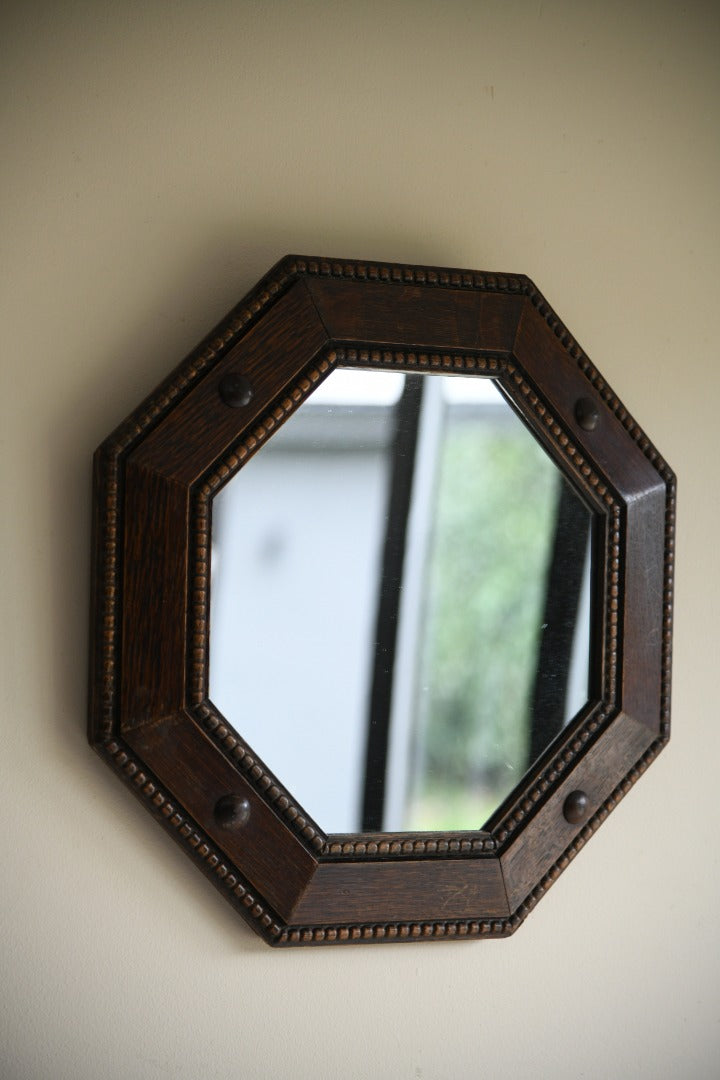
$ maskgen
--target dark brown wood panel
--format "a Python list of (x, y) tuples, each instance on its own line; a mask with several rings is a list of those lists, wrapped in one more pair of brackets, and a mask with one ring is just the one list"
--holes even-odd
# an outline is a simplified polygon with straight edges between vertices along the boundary
[(660, 645), (663, 633), (664, 607), (664, 550), (665, 490), (661, 488), (628, 503), (625, 556), (625, 597), (622, 641), (620, 645), (628, 661), (622, 665), (622, 679), (620, 689), (620, 704), (623, 710), (642, 722), (654, 733), (658, 734), (661, 721), (662, 667), (663, 657)]
[(123, 599), (119, 717), (121, 732), (140, 725), (154, 718), (177, 712), (184, 704), (186, 618), (187, 596), (188, 491), (179, 485), (168, 481), (157, 474), (131, 464), (127, 467), (125, 490), (125, 520), (122, 591)]
[(343, 862), (321, 864), (303, 896), (292, 912), (292, 922), (296, 924), (321, 924), (379, 920), (390, 922), (423, 919), (447, 920), (473, 918), (501, 918), (510, 914), (499, 861), (495, 858), (424, 861), (347, 863)]
[[(269, 311), (178, 405), (161, 425), (151, 432), (130, 457), (133, 462), (158, 471), (180, 483), (190, 484), (263, 412), (282, 389), (283, 385), (301, 373), (327, 341), (327, 336), (304, 282), (300, 281), (286, 292)], [(228, 407), (221, 399), (218, 388), (221, 379), (229, 371), (245, 374), (252, 384), (253, 396), (248, 405), (238, 408)]]
[(566, 796), (577, 789), (585, 792), (589, 800), (586, 818), (590, 818), (623, 780), (653, 742), (653, 736), (644, 725), (622, 712), (609, 727), (602, 739), (595, 743), (543, 807), (516, 837), (501, 857), (511, 911), (515, 911), (571, 843), (583, 825), (568, 823), (562, 815)]
[[(286, 919), (304, 890), (316, 867), (316, 861), (299, 840), (276, 816), (245, 779), (185, 713), (129, 733), (127, 742), (188, 811), (197, 823), (242, 871), (245, 876), (279, 915)], [(216, 822), (213, 811), (218, 800), (229, 793), (247, 799), (250, 806), (249, 818), (243, 826), (222, 826)]]
[[(558, 419), (577, 434), (577, 446), (582, 446), (589, 459), (610, 479), (615, 490), (625, 499), (653, 491), (664, 492), (665, 486), (660, 476), (639, 446), (628, 434), (620, 421), (604, 403), (599, 393), (593, 388), (575, 360), (548, 327), (545, 321), (528, 298), (524, 303), (513, 352), (518, 363), (541, 392)], [(581, 429), (575, 417), (575, 404), (581, 397), (595, 400), (600, 415), (596, 428), (590, 431)]]
[(434, 288), (326, 278), (308, 278), (308, 286), (330, 337), (335, 341), (394, 344), (408, 348), (442, 349), (507, 353), (511, 351), (523, 299), (518, 295), (446, 288)]

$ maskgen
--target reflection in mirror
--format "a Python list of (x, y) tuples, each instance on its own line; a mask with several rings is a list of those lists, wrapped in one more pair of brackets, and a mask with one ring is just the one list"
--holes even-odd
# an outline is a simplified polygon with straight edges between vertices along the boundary
[(469, 830), (481, 827), (589, 698), (591, 513), (488, 378), (336, 370), (214, 499), (211, 601), (210, 698), (299, 803), (325, 832)]

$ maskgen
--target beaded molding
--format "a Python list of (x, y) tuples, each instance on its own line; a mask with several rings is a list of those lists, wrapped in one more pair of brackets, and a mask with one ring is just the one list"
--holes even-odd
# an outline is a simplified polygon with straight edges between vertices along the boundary
[(118, 538), (122, 525), (123, 460), (135, 446), (190, 390), (197, 380), (223, 356), (239, 336), (251, 326), (270, 303), (274, 302), (291, 283), (294, 276), (283, 259), (258, 285), (200, 344), (116, 430), (102, 446), (99, 456), (102, 478), (98, 527), (101, 537), (99, 570), (103, 588), (98, 624), (102, 627), (100, 635), (100, 663), (102, 674), (99, 734), (108, 739), (116, 727), (116, 703), (118, 612), (121, 574)]
[(376, 922), (283, 928), (273, 943), (278, 946), (298, 944), (319, 944), (388, 941), (433, 940), (453, 938), (502, 938), (514, 933), (611, 812), (625, 796), (664, 746), (666, 739), (660, 737), (649, 748), (607, 798), (549, 869), (540, 881), (509, 917), (485, 920), (425, 920), (382, 923)]
[(178, 810), (169, 794), (120, 740), (112, 740), (105, 746), (105, 753), (126, 784), (141, 798), (148, 801), (154, 814), (169, 833), (186, 848), (195, 861), (216, 886), (227, 893), (234, 906), (244, 908), (257, 923), (262, 935), (274, 945), (393, 940), (401, 941), (459, 937), (503, 937), (514, 933), (576, 855), (645, 771), (666, 743), (665, 738), (658, 738), (617, 786), (515, 911), (508, 918), (491, 920), (407, 921), (396, 923), (373, 922), (287, 928), (257, 898), (238, 870), (185, 813)]
[(111, 739), (103, 747), (104, 755), (134, 794), (143, 800), (168, 833), (188, 851), (203, 872), (218, 888), (225, 892), (235, 907), (245, 909), (253, 919), (257, 920), (262, 933), (272, 941), (279, 937), (282, 928), (280, 922), (264, 902), (258, 899), (249, 883), (227, 857), (184, 811), (178, 808), (171, 795), (139, 760), (121, 739)]
[(508, 921), (514, 931), (524, 920), (537, 903), (612, 811), (631, 789), (666, 744), (667, 739), (661, 736), (650, 746), (597, 810), (547, 872), (510, 917)]
[(410, 266), (402, 264), (306, 258), (288, 256), (289, 272), (300, 275), (378, 281), (394, 284), (433, 286), (519, 294), (527, 294), (532, 285), (529, 279), (523, 275), (510, 275), (498, 273), (485, 273), (424, 266)]

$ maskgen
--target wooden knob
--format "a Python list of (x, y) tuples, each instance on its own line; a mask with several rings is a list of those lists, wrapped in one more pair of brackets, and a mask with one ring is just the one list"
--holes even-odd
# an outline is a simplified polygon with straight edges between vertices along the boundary
[(221, 797), (217, 802), (213, 811), (216, 822), (223, 827), (233, 827), (244, 826), (249, 819), (251, 809), (249, 801), (244, 797), (233, 794), (228, 794)]
[(579, 789), (570, 793), (565, 800), (563, 807), (563, 815), (568, 823), (575, 824), (581, 823), (587, 816), (589, 808), (589, 800), (587, 794)]

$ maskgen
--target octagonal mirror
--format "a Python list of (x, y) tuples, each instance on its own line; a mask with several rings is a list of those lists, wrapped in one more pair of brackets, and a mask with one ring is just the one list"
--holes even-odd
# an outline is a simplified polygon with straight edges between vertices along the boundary
[(101, 446), (95, 455), (90, 742), (233, 907), (272, 945), (494, 937), (511, 934), (667, 742), (669, 730), (675, 479), (667, 464), (529, 279), (519, 275), (289, 257), (281, 261)]
[[(489, 378), (336, 370), (213, 500), (209, 697), (224, 716), (234, 718), (251, 747), (283, 782), (308, 815), (330, 833), (472, 830), (483, 826), (553, 740), (589, 701), (591, 512)], [(242, 633), (248, 610), (253, 613), (253, 635)], [(324, 656), (322, 665), (307, 665), (312, 656)]]

